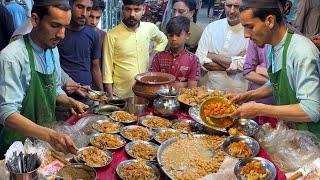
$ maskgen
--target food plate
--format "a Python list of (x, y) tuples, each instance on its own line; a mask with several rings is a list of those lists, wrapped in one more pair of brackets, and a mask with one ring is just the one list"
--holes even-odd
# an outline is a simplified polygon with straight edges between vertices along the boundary
[(231, 136), (227, 138), (222, 145), (222, 148), (223, 150), (228, 156), (241, 159), (246, 158), (257, 156), (259, 152), (260, 148), (259, 143), (254, 139), (250, 137), (246, 136)]
[(229, 100), (224, 97), (220, 96), (215, 96), (210, 98), (203, 102), (200, 106), (200, 116), (203, 122), (204, 122), (210, 126), (222, 128), (226, 128), (233, 124), (233, 119), (229, 116), (236, 110), (236, 106), (229, 101)]
[(254, 120), (248, 119), (237, 119), (232, 126), (228, 129), (228, 133), (231, 135), (236, 135), (253, 136), (258, 131), (259, 127), (259, 126)]
[[(89, 166), (95, 168), (102, 167), (106, 166), (112, 162), (112, 153), (109, 151), (104, 151), (97, 148), (93, 146), (87, 146), (89, 147), (84, 147), (79, 149), (76, 157), (75, 160), (80, 163), (84, 163)], [(98, 163), (96, 162), (99, 161)]]
[(129, 125), (131, 126), (127, 126), (123, 127), (120, 131), (120, 134), (125, 138), (131, 141), (138, 141), (136, 140), (148, 141), (152, 140), (154, 135), (153, 136), (153, 132), (147, 128), (135, 125)]
[(172, 129), (179, 130), (183, 132), (184, 133), (190, 133), (200, 131), (201, 129), (200, 125), (195, 121), (193, 120), (177, 119), (178, 120), (173, 120), (171, 126)]
[(109, 116), (112, 112), (121, 110), (119, 107), (111, 105), (101, 105), (103, 106), (98, 106), (94, 111), (94, 113), (102, 115), (106, 115)]
[(137, 121), (137, 117), (125, 111), (114, 111), (116, 112), (112, 112), (110, 118), (115, 121), (127, 124), (133, 123)]
[(104, 101), (108, 100), (108, 94), (104, 92), (96, 91), (89, 91), (88, 94), (88, 98), (94, 101)]
[(151, 142), (143, 141), (132, 141), (125, 146), (125, 150), (128, 155), (136, 159), (142, 160), (153, 161), (156, 159), (157, 151), (159, 146)]
[(161, 144), (167, 140), (174, 137), (178, 137), (183, 134), (182, 131), (177, 130), (169, 128), (159, 128), (155, 130), (155, 134), (154, 138), (157, 142)]
[[(254, 158), (249, 158), (241, 160), (238, 161), (235, 166), (234, 171), (234, 172), (236, 176), (239, 180), (243, 180), (248, 179), (241, 173), (242, 171), (244, 166), (253, 161), (257, 161), (261, 163), (263, 168), (268, 171), (266, 178), (263, 179), (268, 180), (274, 180), (276, 177), (276, 169), (274, 165), (269, 161), (263, 158), (259, 157), (252, 157)], [(252, 168), (251, 170), (249, 168), (249, 172), (250, 171), (252, 172)]]
[(75, 163), (71, 163), (73, 164), (65, 165), (55, 174), (66, 179), (76, 179), (91, 180), (95, 180), (96, 178), (96, 173), (95, 169), (91, 167), (84, 164)]
[(93, 135), (90, 139), (90, 143), (94, 146), (100, 149), (105, 150), (113, 150), (118, 149), (124, 146), (126, 143), (125, 139), (119, 135), (115, 134), (100, 133)]
[(146, 127), (154, 129), (161, 128), (168, 128), (171, 124), (171, 122), (167, 119), (157, 116), (149, 115), (148, 115), (146, 116), (144, 116), (140, 118), (140, 124)]
[(202, 120), (200, 116), (200, 105), (195, 105), (197, 106), (190, 107), (188, 112), (191, 117), (196, 121), (206, 127), (214, 131), (217, 131), (217, 133), (221, 133), (226, 134), (227, 132), (226, 128), (222, 128), (211, 126), (206, 123), (203, 121)]
[(186, 176), (189, 179), (198, 179), (210, 174), (214, 173), (218, 171), (221, 165), (224, 160), (225, 156), (221, 149), (221, 145), (225, 138), (218, 136), (212, 136), (204, 134), (185, 134), (177, 138), (172, 138), (162, 143), (158, 150), (157, 155), (157, 161), (161, 168), (164, 173), (171, 179), (185, 179)]
[[(117, 166), (116, 171), (119, 177), (124, 180), (124, 179), (127, 180), (146, 179), (159, 180), (161, 175), (160, 176), (160, 172), (156, 166), (150, 162), (146, 161), (132, 160), (127, 160), (122, 162)], [(126, 170), (122, 168), (128, 168), (128, 171), (126, 172), (123, 171)]]
[(116, 122), (109, 120), (99, 120), (94, 123), (93, 124), (93, 129), (94, 129), (102, 133), (111, 133), (111, 134), (115, 133), (119, 133), (121, 128), (125, 127), (124, 126), (124, 125), (118, 122)]

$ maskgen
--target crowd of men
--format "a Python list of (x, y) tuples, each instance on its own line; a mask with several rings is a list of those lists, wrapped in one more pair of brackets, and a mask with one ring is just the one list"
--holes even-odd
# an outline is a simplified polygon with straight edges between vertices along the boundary
[(285, 21), (285, 15), (290, 11), (287, 0), (225, 0), (225, 18), (212, 22), (204, 30), (192, 21), (198, 5), (194, 0), (173, 0), (171, 17), (162, 32), (154, 23), (140, 21), (145, 12), (145, 0), (124, 0), (122, 9), (123, 21), (106, 33), (97, 27), (106, 3), (102, 0), (35, 0), (30, 16), (12, 0), (6, 6), (0, 5), (0, 120), (2, 124), (0, 138), (0, 155), (4, 154), (9, 145), (16, 140), (23, 140), (26, 136), (41, 139), (48, 142), (59, 151), (76, 153), (76, 148), (70, 137), (43, 126), (54, 121), (56, 105), (71, 107), (72, 113), (81, 114), (88, 108), (85, 97), (89, 89), (107, 92), (112, 98), (113, 95), (125, 98), (134, 96), (132, 89), (137, 74), (149, 71), (163, 72), (173, 74), (176, 78), (175, 84), (177, 88), (203, 85), (208, 88), (239, 94), (228, 94), (230, 100), (242, 104), (232, 116), (236, 118), (250, 118), (258, 116), (266, 116), (288, 121), (289, 127), (311, 131), (320, 137), (320, 62), (319, 58), (320, 38), (320, 2), (316, 0), (300, 0), (298, 7), (305, 6), (304, 11), (298, 9), (295, 23)]

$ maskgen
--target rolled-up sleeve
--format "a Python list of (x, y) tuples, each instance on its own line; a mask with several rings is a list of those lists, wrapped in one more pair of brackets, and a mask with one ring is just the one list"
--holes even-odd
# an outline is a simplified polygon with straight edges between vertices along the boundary
[(4, 125), (5, 120), (12, 114), (20, 111), (22, 107), (22, 103), (24, 94), (24, 90), (20, 80), (21, 77), (22, 67), (18, 60), (10, 59), (6, 59), (8, 58), (4, 55), (0, 54), (0, 122)]
[(247, 52), (245, 60), (243, 67), (243, 74), (244, 76), (251, 72), (256, 70), (256, 66), (258, 65), (258, 57), (259, 59), (258, 53), (256, 49), (256, 46), (254, 46), (254, 42), (250, 40), (248, 45)]
[(103, 83), (107, 83), (109, 84), (113, 83), (113, 67), (114, 49), (114, 44), (115, 42), (112, 36), (111, 36), (109, 32), (105, 37), (104, 43), (105, 45), (103, 51), (103, 64), (102, 69)]
[(203, 32), (201, 37), (199, 41), (198, 47), (196, 53), (197, 57), (198, 56), (200, 64), (202, 65), (206, 63), (211, 63), (212, 61), (211, 59), (207, 58), (207, 55), (209, 51), (209, 49), (208, 49), (211, 45), (210, 41), (212, 34), (212, 32), (210, 35), (209, 28), (210, 25), (208, 25)]
[(151, 31), (152, 40), (154, 41), (155, 45), (154, 51), (155, 50), (159, 52), (164, 51), (168, 43), (168, 40), (165, 34), (159, 30), (159, 29), (156, 25), (152, 24)]
[(297, 99), (300, 100), (300, 107), (303, 109), (313, 122), (318, 122), (320, 119), (320, 66), (319, 51), (315, 48), (306, 48), (297, 54), (293, 62), (292, 66), (289, 66), (288, 73), (293, 78), (289, 78), (289, 80), (293, 86), (296, 92)]

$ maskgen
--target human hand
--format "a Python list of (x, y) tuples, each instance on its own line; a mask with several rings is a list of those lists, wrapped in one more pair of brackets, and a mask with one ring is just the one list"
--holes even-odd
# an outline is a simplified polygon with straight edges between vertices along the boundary
[(60, 152), (62, 152), (66, 154), (71, 153), (76, 155), (78, 150), (78, 149), (72, 140), (68, 135), (61, 133), (59, 133), (51, 129), (48, 134), (48, 137), (47, 142), (56, 150)]
[(203, 67), (209, 71), (225, 71), (226, 69), (218, 64), (214, 62), (210, 62), (212, 63), (205, 63), (204, 62)]
[(246, 50), (241, 51), (238, 55), (239, 56), (244, 57), (246, 54)]
[(218, 54), (212, 52), (208, 52), (207, 54), (207, 58), (212, 59)]
[(237, 104), (241, 104), (245, 102), (248, 102), (250, 98), (250, 97), (248, 93), (228, 93), (230, 94), (226, 94), (225, 97), (231, 101), (233, 103)]
[(263, 104), (254, 102), (243, 103), (239, 108), (238, 106), (237, 110), (233, 113), (232, 113), (231, 117), (234, 119), (245, 118), (253, 118), (257, 116), (258, 116), (261, 111), (261, 108)]
[(76, 100), (72, 99), (69, 101), (71, 101), (70, 104), (71, 108), (71, 112), (73, 115), (77, 115), (79, 116), (85, 112), (89, 107), (89, 106)]
[(318, 49), (320, 49), (320, 34), (316, 34), (318, 35), (315, 35), (311, 37), (311, 41), (315, 44)]
[(263, 67), (259, 65), (256, 67), (256, 68), (255, 72), (265, 77), (269, 77), (268, 76), (267, 68)]
[(78, 89), (77, 89), (76, 93), (80, 96), (83, 97), (87, 97), (88, 94), (91, 89), (91, 87), (89, 86), (82, 86)]
[(73, 93), (80, 88), (80, 84), (79, 83), (71, 82), (72, 83), (67, 83), (63, 84), (62, 89), (65, 90), (68, 94), (72, 94)]

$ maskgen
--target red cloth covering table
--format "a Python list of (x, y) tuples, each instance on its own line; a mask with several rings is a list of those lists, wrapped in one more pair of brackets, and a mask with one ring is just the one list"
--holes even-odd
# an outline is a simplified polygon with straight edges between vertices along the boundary
[[(119, 179), (115, 170), (118, 164), (123, 161), (126, 160), (130, 159), (130, 158), (126, 153), (124, 148), (120, 148), (122, 149), (115, 150), (113, 154), (113, 159), (112, 163), (105, 167), (96, 169), (97, 173), (98, 180), (117, 180)], [(188, 114), (179, 111), (175, 114), (178, 119), (192, 119)], [(285, 174), (277, 167), (276, 166), (277, 174), (277, 180), (285, 180), (286, 178)], [(72, 116), (65, 122), (68, 124), (72, 125), (76, 123), (81, 117)], [(261, 148), (260, 147), (260, 151), (258, 155), (260, 157), (262, 157), (271, 161), (269, 156), (266, 151)], [(152, 109), (149, 109), (149, 112), (152, 112)]]

